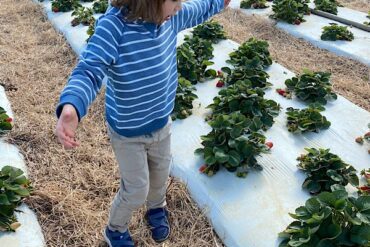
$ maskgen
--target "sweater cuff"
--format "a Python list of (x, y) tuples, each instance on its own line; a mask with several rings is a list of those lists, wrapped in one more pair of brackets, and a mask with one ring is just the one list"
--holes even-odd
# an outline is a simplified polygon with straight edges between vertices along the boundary
[(56, 114), (57, 118), (59, 118), (62, 112), (64, 105), (68, 104), (73, 105), (76, 111), (78, 116), (78, 120), (80, 121), (82, 117), (84, 117), (86, 114), (86, 109), (83, 102), (79, 97), (72, 95), (68, 95), (61, 97), (60, 101), (56, 109)]

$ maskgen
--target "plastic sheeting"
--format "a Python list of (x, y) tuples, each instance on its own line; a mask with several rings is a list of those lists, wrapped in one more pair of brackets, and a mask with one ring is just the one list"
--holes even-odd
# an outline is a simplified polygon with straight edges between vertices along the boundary
[[(289, 107), (302, 108), (306, 105), (294, 100), (285, 99), (276, 93), (274, 89), (284, 87), (284, 80), (292, 77), (294, 73), (275, 63), (267, 69), (273, 87), (266, 91), (265, 97), (276, 100), (281, 104), (282, 110), (273, 127), (266, 132), (267, 139), (273, 142), (274, 146), (270, 153), (259, 157), (259, 162), (265, 169), (260, 172), (251, 172), (246, 179), (237, 178), (235, 174), (222, 170), (211, 178), (199, 173), (198, 169), (204, 162), (201, 157), (194, 155), (194, 150), (200, 147), (200, 136), (208, 133), (211, 129), (204, 120), (208, 111), (205, 107), (211, 103), (219, 89), (215, 87), (216, 80), (200, 83), (196, 86), (199, 99), (194, 102), (194, 114), (185, 120), (178, 120), (173, 123), (172, 139), (173, 165), (171, 173), (186, 183), (190, 193), (200, 207), (204, 208), (207, 215), (216, 231), (227, 246), (232, 247), (268, 247), (277, 246), (279, 242), (277, 236), (293, 219), (287, 214), (305, 202), (309, 195), (300, 188), (305, 176), (296, 167), (297, 163), (296, 158), (303, 152), (305, 147), (328, 148), (358, 170), (370, 168), (370, 159), (365, 145), (361, 146), (354, 142), (355, 137), (361, 135), (367, 131), (367, 125), (370, 121), (370, 113), (341, 97), (326, 106), (327, 110), (323, 113), (332, 124), (330, 128), (318, 134), (312, 133), (297, 135), (288, 132), (285, 126), (286, 122), (285, 109)], [(46, 10), (54, 25), (64, 23), (65, 33), (72, 33), (65, 36), (75, 51), (79, 51), (84, 43), (76, 44), (76, 40), (83, 43), (87, 37), (86, 33), (67, 25), (72, 19), (65, 20), (62, 15), (67, 19), (68, 13), (60, 14), (50, 13), (50, 3), (44, 2)], [(227, 40), (215, 45), (215, 55), (213, 68), (218, 69), (226, 65), (225, 61), (232, 50), (238, 47), (237, 43)], [(179, 35), (179, 41), (185, 33)], [(301, 30), (305, 30), (304, 26), (300, 26)], [(71, 41), (72, 34), (75, 39)], [(62, 27), (56, 27), (59, 31)]]
[[(335, 23), (342, 26), (346, 26), (343, 24), (326, 18), (311, 14), (312, 15), (305, 15), (303, 19), (307, 20), (299, 25), (294, 25), (281, 21), (278, 22), (276, 26), (281, 29), (299, 38), (302, 38), (310, 42), (314, 45), (320, 48), (326, 49), (339, 55), (348, 57), (360, 61), (370, 67), (370, 33), (353, 27), (348, 28), (354, 35), (354, 40), (350, 41), (321, 41), (322, 28), (331, 24), (328, 23)], [(342, 7), (338, 7), (338, 16), (360, 23), (370, 20), (366, 17), (366, 13), (361, 12)], [(242, 12), (248, 15), (252, 15), (253, 14), (265, 16), (266, 18), (273, 13), (272, 8), (271, 9), (272, 3), (268, 1), (269, 8), (263, 9), (241, 9)], [(239, 9), (241, 0), (232, 0), (230, 6), (231, 8)], [(314, 4), (310, 4), (310, 7), (314, 7)]]
[[(4, 233), (0, 232), (0, 247), (40, 247), (44, 246), (44, 238), (42, 233), (41, 228), (33, 211), (28, 208), (24, 203), (17, 208), (20, 212), (15, 213), (16, 217), (21, 224), (15, 233)], [(10, 165), (18, 168), (24, 171), (24, 172), (27, 177), (27, 170), (23, 158), (20, 154), (18, 149), (13, 145), (7, 143), (0, 137), (0, 169), (6, 165)], [(9, 116), (14, 118), (11, 109), (10, 104), (5, 94), (4, 88), (0, 85), (0, 106), (4, 108)]]
[[(290, 100), (284, 98), (275, 92), (275, 88), (285, 88), (284, 81), (295, 75), (283, 67), (275, 63), (267, 69), (273, 87), (266, 91), (265, 98), (272, 99), (280, 103), (282, 109), (272, 128), (265, 132), (267, 139), (273, 142), (274, 146), (269, 154), (264, 154), (257, 159), (264, 168), (262, 172), (251, 172), (246, 179), (237, 178), (235, 174), (222, 170), (211, 178), (199, 173), (198, 169), (204, 162), (202, 158), (193, 154), (194, 150), (200, 147), (200, 136), (208, 133), (211, 129), (204, 121), (208, 111), (205, 107), (211, 103), (218, 90), (215, 86), (215, 80), (196, 85), (199, 98), (194, 104), (196, 107), (193, 115), (183, 121), (175, 121), (173, 125), (172, 143), (174, 158), (173, 175), (182, 179), (187, 185), (192, 195), (199, 205), (205, 208), (214, 228), (227, 246), (260, 247), (267, 247), (278, 246), (279, 241), (276, 235), (281, 231), (293, 220), (287, 213), (294, 212), (296, 207), (303, 205), (309, 195), (300, 188), (306, 176), (298, 170), (296, 158), (303, 152), (305, 147), (328, 148), (358, 170), (370, 168), (370, 155), (366, 152), (370, 146), (355, 144), (354, 139), (367, 131), (367, 123), (370, 123), (370, 113), (339, 96), (338, 100), (329, 103), (323, 113), (332, 124), (330, 128), (319, 133), (293, 134), (287, 131), (285, 110), (287, 107), (304, 108), (305, 104), (294, 99)], [(215, 63), (212, 67), (216, 69), (226, 65), (225, 61), (232, 50), (238, 47), (237, 43), (227, 40), (215, 45)]]

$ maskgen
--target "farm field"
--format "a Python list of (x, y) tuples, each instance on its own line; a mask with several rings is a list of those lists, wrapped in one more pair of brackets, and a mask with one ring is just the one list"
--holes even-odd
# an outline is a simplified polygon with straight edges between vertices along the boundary
[[(80, 127), (79, 138), (84, 145), (77, 150), (67, 152), (61, 149), (54, 136), (55, 117), (54, 110), (60, 92), (77, 60), (76, 56), (62, 35), (58, 34), (43, 15), (43, 10), (32, 1), (11, 1), (5, 0), (0, 4), (0, 32), (7, 35), (0, 35), (0, 52), (4, 60), (0, 63), (0, 82), (6, 92), (16, 119), (14, 130), (5, 140), (18, 146), (23, 154), (29, 171), (29, 175), (36, 189), (34, 195), (27, 200), (28, 205), (36, 211), (48, 246), (96, 246), (102, 243), (101, 230), (105, 224), (108, 206), (118, 186), (118, 173), (106, 133), (103, 115), (103, 91), (91, 108), (89, 115)], [(312, 70), (325, 70), (333, 73), (332, 80), (335, 92), (363, 109), (367, 117), (370, 109), (369, 67), (353, 60), (337, 56), (327, 51), (316, 48), (304, 41), (292, 37), (275, 27), (272, 22), (256, 17), (248, 17), (236, 10), (228, 10), (214, 18), (224, 26), (230, 39), (242, 43), (252, 36), (268, 40), (272, 56), (275, 61), (294, 73), (300, 73), (302, 68), (308, 68)], [(221, 240), (215, 233), (204, 212), (200, 210), (187, 191), (186, 186), (172, 177), (168, 191), (172, 223), (175, 227), (170, 239), (162, 246), (189, 246), (188, 241), (192, 238), (192, 246), (222, 246)], [(148, 231), (140, 216), (144, 210), (140, 210), (135, 216), (130, 228), (139, 246), (156, 246), (150, 238)], [(219, 177), (208, 178), (201, 174), (196, 174), (197, 168), (192, 164), (195, 169), (195, 176), (199, 176), (204, 183), (208, 180), (216, 184)], [(231, 174), (227, 174), (227, 179), (238, 179)], [(257, 181), (249, 178), (245, 178), (248, 184)], [(175, 128), (182, 129), (180, 122)], [(234, 183), (245, 183), (242, 179)], [(362, 123), (361, 130), (367, 125)], [(360, 164), (365, 168), (367, 164)], [(180, 149), (181, 145), (174, 148)]]

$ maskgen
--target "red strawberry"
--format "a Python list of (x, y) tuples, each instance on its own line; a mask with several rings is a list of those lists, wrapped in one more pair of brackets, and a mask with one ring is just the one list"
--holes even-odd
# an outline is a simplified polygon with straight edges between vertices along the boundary
[(360, 135), (360, 137), (358, 137), (354, 140), (358, 143), (361, 144), (363, 144), (363, 139)]
[(222, 77), (223, 76), (223, 72), (220, 70), (218, 70), (217, 73), (217, 77)]
[(363, 186), (358, 188), (361, 189), (359, 190), (370, 192), (370, 187), (368, 186)]
[(367, 138), (365, 137), (370, 137), (370, 132), (366, 132), (368, 133), (365, 133), (364, 137)]
[(208, 165), (204, 164), (199, 168), (199, 172), (204, 173), (204, 172), (207, 167), (207, 166)]
[(218, 87), (219, 88), (224, 86), (224, 82), (220, 80), (219, 80), (216, 85), (216, 87)]
[(294, 22), (295, 25), (300, 25), (301, 23), (302, 22), (298, 19), (297, 18)]
[(286, 91), (282, 89), (276, 89), (276, 92), (280, 95), (285, 97), (286, 93)]
[(266, 142), (265, 144), (270, 150), (273, 146), (273, 143), (271, 142)]
[(57, 7), (53, 7), (52, 10), (54, 12), (59, 12), (59, 8)]
[(13, 121), (13, 119), (9, 117), (10, 118), (6, 118), (5, 121), (9, 123)]

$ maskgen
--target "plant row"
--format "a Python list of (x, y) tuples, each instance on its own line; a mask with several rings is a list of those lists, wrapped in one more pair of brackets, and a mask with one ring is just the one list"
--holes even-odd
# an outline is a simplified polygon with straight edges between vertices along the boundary
[[(23, 171), (17, 168), (10, 166), (4, 166), (0, 171), (0, 231), (15, 231), (20, 225), (15, 216), (16, 208), (22, 201), (25, 197), (29, 196), (32, 189), (30, 182), (23, 174)], [(8, 116), (4, 108), (0, 107), (0, 137), (8, 133), (12, 129), (12, 125), (13, 119)]]
[(274, 122), (274, 118), (279, 114), (280, 108), (279, 104), (272, 100), (264, 98), (264, 90), (272, 85), (267, 80), (269, 75), (263, 70), (273, 63), (268, 48), (268, 42), (252, 38), (240, 45), (237, 50), (229, 54), (230, 59), (227, 61), (232, 67), (224, 67), (218, 72), (220, 79), (217, 84), (218, 87), (223, 87), (213, 101), (207, 108), (211, 109), (211, 113), (207, 116), (207, 120), (212, 129), (207, 135), (201, 136), (201, 143), (203, 147), (196, 150), (195, 153), (202, 155), (204, 159), (205, 163), (200, 169), (201, 172), (211, 176), (218, 172), (222, 167), (231, 172), (235, 172), (238, 177), (245, 177), (250, 169), (259, 170), (264, 169), (257, 161), (256, 157), (269, 151), (273, 144), (271, 142), (267, 142), (263, 132), (272, 126)]
[(185, 36), (184, 43), (177, 48), (178, 85), (177, 89), (174, 109), (171, 115), (172, 119), (183, 119), (192, 114), (193, 102), (198, 96), (194, 93), (195, 89), (194, 85), (199, 82), (203, 82), (208, 79), (212, 79), (217, 76), (217, 72), (213, 69), (207, 69), (207, 67), (214, 64), (214, 63), (209, 60), (213, 58), (213, 48), (212, 44), (219, 42), (219, 40), (226, 39), (225, 33), (222, 26), (217, 21), (210, 20), (194, 28), (192, 32), (192, 37), (188, 36)]

